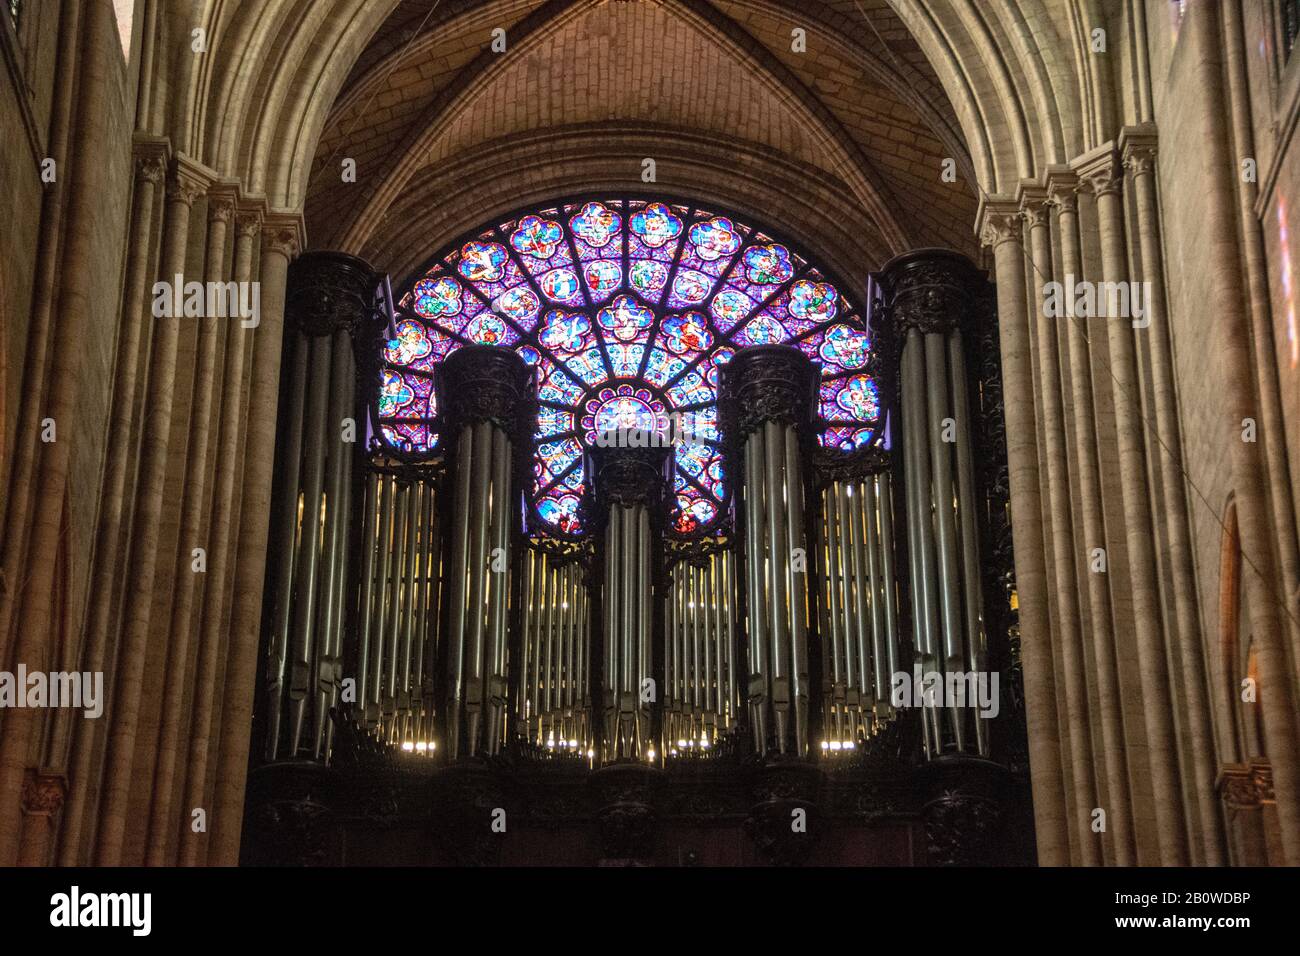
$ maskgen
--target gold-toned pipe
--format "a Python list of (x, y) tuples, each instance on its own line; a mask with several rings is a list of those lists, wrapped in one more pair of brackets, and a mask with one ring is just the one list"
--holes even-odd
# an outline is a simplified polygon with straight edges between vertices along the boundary
[(407, 519), (405, 551), (402, 619), (401, 630), (401, 661), (398, 679), (398, 705), (401, 710), (399, 721), (406, 725), (410, 716), (412, 683), (412, 671), (415, 609), (418, 592), (416, 588), (417, 554), (417, 542), (420, 532), (419, 522), (421, 511), (421, 484), (413, 483), (407, 492)]
[(827, 715), (831, 718), (825, 722), (828, 727), (833, 725), (836, 738), (842, 739), (839, 702), (843, 696), (841, 630), (839, 593), (841, 582), (839, 563), (841, 548), (839, 538), (836, 490), (839, 482), (833, 482), (821, 491), (824, 534), (825, 573), (824, 628), (830, 652), (822, 668), (829, 679), (829, 692), (826, 702)]

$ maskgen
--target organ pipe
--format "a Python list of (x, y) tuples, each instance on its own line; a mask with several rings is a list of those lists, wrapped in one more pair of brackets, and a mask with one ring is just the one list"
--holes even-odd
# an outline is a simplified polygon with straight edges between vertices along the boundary
[(925, 250), (898, 257), (885, 266), (880, 277), (886, 315), (902, 342), (901, 385), (909, 554), (909, 587), (915, 630), (918, 667), (927, 683), (933, 681), (938, 700), (923, 707), (928, 755), (932, 757), (951, 751), (988, 754), (988, 734), (975, 703), (948, 693), (972, 685), (969, 679), (989, 681), (983, 618), (975, 480), (970, 446), (970, 410), (961, 327), (977, 313), (972, 307), (980, 293), (984, 278), (965, 257), (941, 250)]

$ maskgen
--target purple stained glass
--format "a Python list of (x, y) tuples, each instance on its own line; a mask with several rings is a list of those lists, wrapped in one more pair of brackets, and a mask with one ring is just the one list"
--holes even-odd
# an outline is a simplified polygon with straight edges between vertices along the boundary
[(379, 396), (380, 436), (407, 454), (428, 453), (439, 443), (433, 380), (439, 362), (464, 343), (513, 347), (532, 370), (539, 401), (532, 449), (535, 463), (534, 518), (553, 531), (579, 535), (586, 484), (582, 456), (598, 432), (614, 426), (673, 427), (676, 506), (669, 522), (678, 533), (709, 533), (731, 508), (716, 407), (719, 368), (740, 348), (777, 343), (794, 344), (823, 368), (818, 409), (827, 425), (818, 437), (823, 446), (849, 451), (872, 441), (880, 407), (876, 384), (868, 375), (871, 341), (841, 291), (789, 246), (723, 213), (652, 199), (598, 198), (523, 212), (464, 240), (412, 284), (402, 300), (405, 312), (383, 341), (383, 382)]

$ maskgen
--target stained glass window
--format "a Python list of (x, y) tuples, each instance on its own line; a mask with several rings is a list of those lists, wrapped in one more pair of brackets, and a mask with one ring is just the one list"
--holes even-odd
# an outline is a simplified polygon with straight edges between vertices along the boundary
[(383, 439), (410, 457), (439, 451), (438, 414), (432, 371), (449, 353), (468, 343), (513, 347), (535, 371), (539, 409), (533, 447), (533, 518), (552, 534), (579, 535), (584, 532), (579, 505), (587, 488), (583, 452), (608, 428), (631, 427), (670, 432), (675, 438), (674, 509), (669, 526), (680, 535), (712, 532), (727, 518), (731, 491), (717, 431), (717, 389), (720, 366), (745, 347), (779, 343), (797, 346), (821, 367), (819, 441), (847, 452), (881, 440), (881, 397), (868, 369), (870, 342), (863, 321), (836, 283), (788, 244), (719, 210), (652, 199), (606, 199), (560, 203), (503, 220), (475, 233), (438, 258), (401, 299), (392, 339), (386, 343), (378, 412)]

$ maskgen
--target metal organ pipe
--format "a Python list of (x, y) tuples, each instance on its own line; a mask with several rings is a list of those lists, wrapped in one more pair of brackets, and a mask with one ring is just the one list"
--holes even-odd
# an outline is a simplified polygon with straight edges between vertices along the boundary
[[(975, 480), (970, 441), (971, 421), (961, 329), (983, 294), (987, 281), (964, 256), (940, 250), (926, 250), (898, 257), (885, 266), (880, 277), (886, 312), (898, 335), (905, 338), (901, 371), (904, 454), (908, 505), (908, 537), (920, 554), (910, 569), (913, 615), (924, 625), (922, 666), (944, 678), (943, 688), (969, 686), (968, 673), (984, 680), (986, 661)], [(933, 758), (946, 750), (988, 752), (987, 727), (971, 701), (945, 700), (947, 721), (939, 720), (940, 712), (928, 714), (928, 752)], [(881, 508), (882, 537), (887, 509)]]

